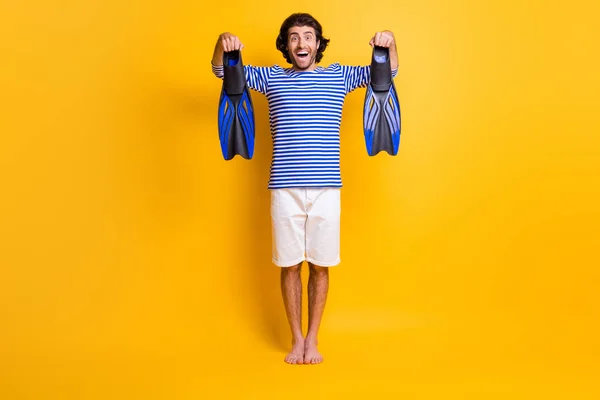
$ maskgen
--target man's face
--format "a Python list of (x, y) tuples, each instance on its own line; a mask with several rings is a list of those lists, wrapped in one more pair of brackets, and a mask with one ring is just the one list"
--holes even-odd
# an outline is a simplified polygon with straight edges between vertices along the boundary
[(295, 26), (288, 30), (288, 51), (295, 70), (309, 71), (314, 70), (316, 66), (316, 58), (319, 41), (317, 41), (314, 28), (306, 26), (299, 27)]

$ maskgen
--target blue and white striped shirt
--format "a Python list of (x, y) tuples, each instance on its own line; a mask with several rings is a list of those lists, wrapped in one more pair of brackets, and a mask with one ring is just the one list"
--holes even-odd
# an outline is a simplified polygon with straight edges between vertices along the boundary
[[(269, 115), (271, 134), (273, 141), (273, 152), (268, 189), (275, 189), (293, 187), (342, 187), (340, 168), (340, 129), (343, 103), (347, 94), (360, 87), (366, 87), (370, 80), (370, 66), (345, 66), (335, 63), (326, 68), (318, 66), (312, 71), (295, 71), (291, 68), (283, 68), (277, 65), (269, 67), (244, 66), (246, 79), (250, 88), (266, 95), (269, 106)], [(223, 66), (212, 66), (213, 72), (219, 78), (223, 78)], [(398, 74), (395, 68), (393, 76)]]

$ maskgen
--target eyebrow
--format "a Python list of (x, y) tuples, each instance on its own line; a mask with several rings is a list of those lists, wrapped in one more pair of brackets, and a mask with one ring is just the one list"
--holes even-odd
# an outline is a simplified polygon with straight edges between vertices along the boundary
[(305, 31), (300, 33), (296, 32), (293, 32), (289, 34), (289, 36), (296, 35), (300, 35), (301, 33), (304, 34), (312, 34), (310, 35), (315, 34), (311, 31)]

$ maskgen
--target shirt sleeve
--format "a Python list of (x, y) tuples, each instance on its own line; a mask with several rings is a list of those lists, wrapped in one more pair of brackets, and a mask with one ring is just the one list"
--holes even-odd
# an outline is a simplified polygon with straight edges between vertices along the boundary
[[(369, 84), (370, 80), (370, 65), (365, 66), (342, 66), (342, 71), (344, 78), (346, 93), (349, 93), (356, 89), (365, 87)], [(398, 68), (394, 68), (396, 69), (392, 69), (392, 78), (395, 78), (398, 72)]]
[[(244, 71), (247, 83), (249, 88), (259, 92), (263, 94), (267, 94), (269, 80), (271, 69), (270, 67), (259, 67), (248, 65), (244, 65)], [(224, 75), (224, 69), (222, 65), (215, 65), (211, 63), (213, 74), (218, 78), (223, 79)]]

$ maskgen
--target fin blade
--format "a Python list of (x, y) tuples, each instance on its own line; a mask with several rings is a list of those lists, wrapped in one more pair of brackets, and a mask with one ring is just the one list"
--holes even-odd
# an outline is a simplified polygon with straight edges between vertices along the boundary
[(239, 117), (242, 125), (246, 147), (246, 151), (247, 157), (245, 158), (252, 159), (254, 151), (255, 131), (254, 111), (249, 91), (244, 91), (238, 112)]
[(233, 104), (228, 96), (224, 92), (221, 97), (221, 101), (219, 107), (219, 116), (218, 120), (219, 130), (219, 137), (222, 154), (225, 160), (231, 159), (229, 152), (229, 143), (231, 135), (231, 131), (235, 117)]

